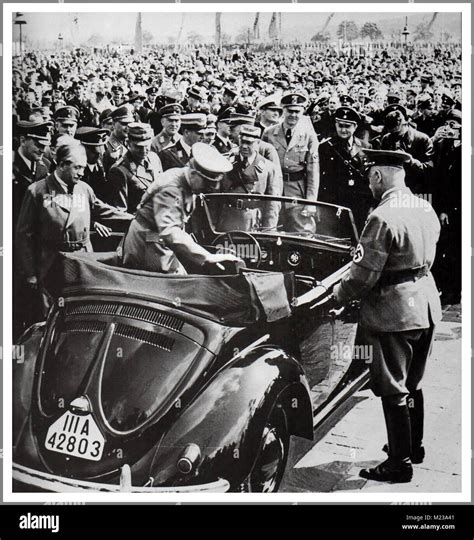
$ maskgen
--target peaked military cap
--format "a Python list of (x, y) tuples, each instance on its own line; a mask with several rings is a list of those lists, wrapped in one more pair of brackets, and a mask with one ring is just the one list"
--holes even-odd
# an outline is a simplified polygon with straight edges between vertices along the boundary
[(287, 107), (294, 106), (306, 107), (308, 103), (308, 99), (306, 95), (300, 92), (289, 91), (284, 93), (281, 99), (281, 106), (285, 108)]
[(64, 123), (68, 122), (69, 123), (77, 123), (79, 119), (80, 113), (75, 107), (71, 106), (64, 106), (57, 109), (53, 114), (53, 119), (61, 121)]
[(245, 136), (251, 138), (256, 139), (260, 138), (261, 134), (261, 128), (253, 125), (242, 125), (242, 127), (240, 131), (240, 136)]
[(192, 155), (191, 166), (203, 176), (209, 180), (215, 180), (221, 175), (232, 170), (232, 163), (226, 158), (213, 146), (197, 142), (192, 147)]
[(90, 146), (100, 146), (105, 145), (108, 133), (109, 134), (109, 130), (100, 128), (92, 127), (88, 127), (84, 126), (77, 129), (75, 134), (75, 138), (79, 140), (82, 144)]
[(401, 151), (378, 150), (364, 149), (362, 151), (365, 158), (364, 166), (368, 169), (372, 166), (389, 166), (399, 168), (403, 168), (404, 164), (410, 161), (411, 157), (409, 154)]
[(183, 111), (183, 107), (178, 103), (172, 103), (174, 104), (169, 104), (165, 105), (159, 109), (158, 114), (163, 118), (170, 118), (172, 117), (176, 119), (180, 119)]
[(33, 121), (18, 121), (17, 125), (20, 135), (28, 138), (32, 138), (36, 140), (45, 145), (50, 143), (51, 139), (51, 131), (53, 124), (51, 121), (35, 120)]
[(114, 110), (110, 113), (110, 117), (114, 120), (114, 122), (118, 121), (123, 122), (129, 122), (129, 123), (134, 121), (134, 119), (129, 108), (128, 107), (124, 105)]
[(206, 114), (200, 113), (189, 113), (191, 114), (186, 114), (181, 117), (181, 121), (183, 128), (194, 130), (200, 130), (205, 128), (207, 123), (207, 119)]
[(360, 123), (360, 116), (356, 110), (351, 107), (346, 106), (342, 106), (337, 109), (335, 113), (335, 119), (338, 120), (349, 122), (356, 124)]
[(144, 146), (148, 144), (148, 142), (152, 140), (154, 134), (152, 129), (150, 125), (148, 124), (136, 122), (133, 122), (128, 125), (128, 137), (129, 141), (134, 143), (140, 146)]

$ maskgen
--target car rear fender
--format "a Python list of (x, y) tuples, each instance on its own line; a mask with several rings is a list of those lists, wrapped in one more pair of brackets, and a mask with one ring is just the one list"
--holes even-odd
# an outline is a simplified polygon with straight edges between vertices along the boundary
[(35, 368), (41, 341), (45, 331), (46, 323), (38, 323), (33, 325), (19, 338), (18, 342), (14, 347), (12, 374), (13, 420), (13, 444), (15, 445), (27, 419), (30, 412)]
[[(312, 411), (309, 390), (303, 370), (297, 361), (282, 350), (269, 346), (262, 346), (248, 352), (244, 357), (237, 357), (229, 362), (217, 373), (206, 387), (184, 411), (165, 435), (156, 452), (149, 474), (154, 480), (154, 485), (167, 484), (171, 482), (175, 485), (218, 476), (228, 479), (232, 483), (240, 482), (250, 470), (258, 453), (262, 432), (275, 406), (284, 408), (290, 433), (312, 439)], [(176, 469), (177, 460), (190, 445), (198, 445), (200, 452), (199, 463), (189, 475), (183, 475)]]

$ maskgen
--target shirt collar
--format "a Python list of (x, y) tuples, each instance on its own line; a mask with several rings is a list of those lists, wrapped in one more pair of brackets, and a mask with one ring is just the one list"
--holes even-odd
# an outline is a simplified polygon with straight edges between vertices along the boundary
[(191, 155), (191, 147), (185, 143), (183, 139), (182, 140), (181, 138), (180, 143), (185, 151), (190, 157)]
[(59, 177), (56, 170), (53, 173), (56, 180), (62, 189), (67, 193), (69, 192), (68, 187), (66, 183)]
[(408, 189), (406, 186), (404, 187), (395, 187), (391, 188), (384, 192), (381, 198), (381, 202), (385, 200), (389, 197), (396, 192), (401, 191), (407, 191)]

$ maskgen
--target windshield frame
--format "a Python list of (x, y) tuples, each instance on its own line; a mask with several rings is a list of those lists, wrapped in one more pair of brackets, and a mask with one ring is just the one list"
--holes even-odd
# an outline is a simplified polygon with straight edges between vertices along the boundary
[(249, 193), (231, 193), (225, 192), (221, 193), (198, 194), (198, 198), (204, 208), (210, 231), (217, 236), (225, 234), (225, 230), (220, 232), (215, 229), (207, 201), (221, 197), (232, 197), (236, 199), (246, 199), (250, 198), (260, 200), (275, 201), (285, 203), (308, 205), (319, 207), (334, 208), (336, 212), (340, 210), (348, 213), (349, 219), (352, 226), (352, 236), (350, 240), (350, 245), (340, 243), (339, 241), (332, 242), (317, 238), (313, 238), (296, 234), (284, 233), (282, 234), (277, 231), (244, 231), (249, 234), (254, 235), (263, 235), (278, 238), (296, 240), (301, 240), (309, 242), (313, 242), (341, 249), (346, 249), (358, 245), (359, 237), (352, 212), (350, 208), (318, 201), (311, 201), (301, 198)]

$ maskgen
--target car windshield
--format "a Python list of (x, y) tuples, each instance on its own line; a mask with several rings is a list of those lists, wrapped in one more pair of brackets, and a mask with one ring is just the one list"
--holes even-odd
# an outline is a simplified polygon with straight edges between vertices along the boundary
[(250, 194), (210, 194), (201, 196), (201, 200), (206, 212), (212, 232), (218, 234), (233, 231), (241, 231), (279, 236), (298, 237), (316, 241), (344, 246), (353, 245), (357, 239), (357, 233), (355, 228), (351, 211), (346, 208), (334, 205), (303, 200)]

